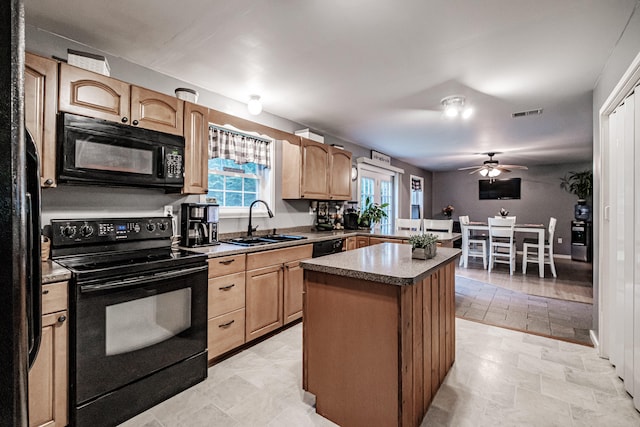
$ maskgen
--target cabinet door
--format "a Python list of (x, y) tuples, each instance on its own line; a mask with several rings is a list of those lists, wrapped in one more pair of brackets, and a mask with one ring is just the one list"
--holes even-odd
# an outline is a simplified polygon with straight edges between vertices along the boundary
[(298, 139), (293, 142), (285, 140), (282, 141), (282, 155), (281, 159), (282, 163), (282, 183), (281, 194), (283, 199), (301, 199), (301, 159), (302, 153), (300, 140)]
[(272, 331), (283, 325), (283, 265), (278, 265), (252, 270), (246, 271), (246, 334), (245, 334), (247, 342)]
[(188, 102), (184, 102), (184, 126), (185, 148), (185, 166), (184, 187), (182, 192), (188, 194), (206, 194), (208, 190), (208, 108)]
[(286, 324), (302, 317), (303, 301), (303, 285), (304, 277), (303, 270), (300, 266), (300, 261), (292, 261), (294, 262), (289, 262), (284, 265), (284, 323)]
[(41, 187), (55, 187), (56, 127), (56, 116), (58, 73), (58, 65), (56, 61), (28, 53), (26, 53), (25, 62), (24, 88), (25, 92), (25, 124), (35, 142), (40, 159)]
[(357, 248), (361, 248), (364, 247), (369, 246), (369, 237), (365, 236), (357, 236), (356, 240), (356, 244)]
[(30, 426), (45, 426), (49, 427), (58, 426), (67, 426), (67, 385), (68, 332), (67, 311), (62, 311), (43, 316), (42, 339), (38, 355), (29, 373), (29, 418)]
[(329, 175), (330, 163), (329, 146), (302, 138), (302, 166), (301, 197), (309, 199), (329, 199)]
[(348, 237), (346, 240), (346, 249), (347, 251), (357, 249), (357, 237)]
[(340, 200), (351, 200), (351, 153), (343, 150), (332, 147), (330, 147), (331, 162), (330, 173), (330, 198)]
[(129, 84), (106, 76), (62, 63), (60, 67), (59, 90), (59, 110), (81, 115), (119, 122), (128, 123), (130, 118), (130, 88)]
[(131, 86), (131, 112), (130, 123), (135, 126), (139, 126), (144, 128), (163, 132), (183, 136), (183, 121), (184, 101), (172, 96), (164, 94), (140, 87), (136, 86)]

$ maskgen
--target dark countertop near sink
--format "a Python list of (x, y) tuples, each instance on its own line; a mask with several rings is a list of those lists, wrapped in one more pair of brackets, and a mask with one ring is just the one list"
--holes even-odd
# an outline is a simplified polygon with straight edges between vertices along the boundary
[[(193, 248), (181, 247), (183, 249), (207, 254), (209, 258), (219, 257), (223, 256), (257, 252), (301, 245), (310, 244), (321, 241), (330, 240), (337, 238), (344, 238), (361, 235), (362, 236), (385, 238), (408, 239), (410, 235), (419, 234), (419, 232), (401, 232), (397, 234), (385, 234), (378, 232), (371, 232), (367, 230), (338, 230), (323, 232), (289, 232), (282, 229), (282, 234), (287, 234), (307, 237), (305, 239), (254, 246), (242, 246), (233, 244), (223, 243), (218, 245)], [(456, 240), (462, 236), (458, 233), (442, 233), (441, 240), (445, 241), (452, 240)]]

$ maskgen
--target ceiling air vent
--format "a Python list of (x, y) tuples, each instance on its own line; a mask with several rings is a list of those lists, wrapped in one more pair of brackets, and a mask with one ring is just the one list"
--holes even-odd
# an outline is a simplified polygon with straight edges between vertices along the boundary
[(542, 114), (543, 110), (542, 108), (538, 109), (537, 109), (526, 111), (512, 113), (512, 117), (515, 118), (523, 117), (528, 116), (533, 116)]

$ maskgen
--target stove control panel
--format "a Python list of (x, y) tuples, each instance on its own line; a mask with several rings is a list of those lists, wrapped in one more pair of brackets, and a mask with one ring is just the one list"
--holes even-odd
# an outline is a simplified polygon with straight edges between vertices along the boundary
[(173, 234), (172, 222), (170, 217), (146, 217), (142, 218), (122, 218), (55, 220), (51, 220), (52, 240), (52, 246), (57, 247), (80, 244), (103, 243), (121, 241), (144, 240), (166, 238), (170, 238)]

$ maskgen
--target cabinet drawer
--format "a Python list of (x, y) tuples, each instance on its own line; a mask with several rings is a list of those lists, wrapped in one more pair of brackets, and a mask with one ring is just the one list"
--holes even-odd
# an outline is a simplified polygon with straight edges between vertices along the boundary
[(244, 272), (246, 263), (245, 261), (246, 257), (245, 254), (236, 255), (214, 258), (208, 260), (208, 277), (211, 278), (240, 272)]
[(215, 317), (239, 309), (244, 308), (245, 304), (245, 273), (241, 272), (233, 274), (209, 279), (208, 284), (208, 318)]
[(42, 285), (42, 311), (43, 315), (67, 309), (67, 282), (58, 282), (54, 283)]
[(240, 309), (208, 320), (208, 358), (209, 360), (245, 343), (245, 309)]
[(247, 255), (247, 270), (255, 269), (273, 265), (282, 264), (292, 261), (311, 258), (313, 249), (313, 244), (306, 244), (287, 248), (264, 251), (265, 252), (252, 253)]

